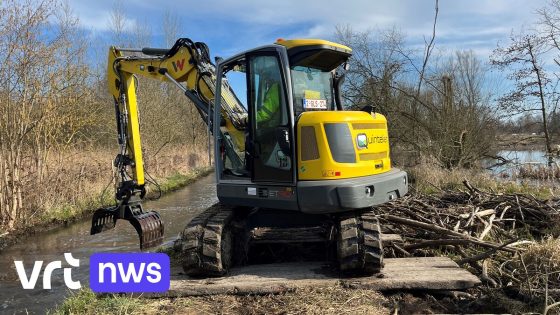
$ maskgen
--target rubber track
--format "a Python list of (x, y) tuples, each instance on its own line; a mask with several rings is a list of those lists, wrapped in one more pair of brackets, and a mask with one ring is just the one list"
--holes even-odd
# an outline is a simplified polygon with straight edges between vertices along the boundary
[(373, 213), (365, 213), (364, 214), (341, 218), (339, 227), (337, 244), (338, 248), (337, 252), (338, 256), (339, 267), (342, 272), (346, 274), (364, 274), (369, 275), (379, 273), (383, 267), (383, 252), (380, 234), (379, 222)]
[(231, 233), (229, 231), (229, 224), (233, 216), (233, 213), (230, 208), (218, 204), (209, 208), (194, 218), (185, 228), (181, 236), (182, 242), (182, 246), (183, 269), (186, 274), (192, 276), (219, 276), (226, 273), (231, 263), (232, 247)]

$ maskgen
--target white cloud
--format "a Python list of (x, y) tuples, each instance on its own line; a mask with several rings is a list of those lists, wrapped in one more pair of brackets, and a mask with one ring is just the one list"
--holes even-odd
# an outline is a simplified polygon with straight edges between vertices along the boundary
[[(287, 38), (291, 36), (329, 38), (333, 36), (335, 25), (350, 25), (355, 31), (364, 31), (368, 29), (398, 27), (406, 35), (411, 44), (423, 43), (424, 37), (430, 37), (434, 12), (434, 0), (403, 0), (383, 1), (361, 0), (334, 1), (316, 0), (289, 0), (275, 1), (253, 0), (238, 1), (230, 0), (221, 1), (215, 0), (195, 1), (173, 0), (163, 1), (134, 0), (121, 3), (127, 15), (127, 24), (133, 25), (134, 20), (142, 19), (148, 17), (154, 30), (159, 30), (159, 23), (165, 9), (178, 15), (183, 22), (185, 30), (181, 35), (205, 40), (205, 36), (212, 36), (230, 47), (243, 46), (247, 48), (254, 44), (270, 43), (277, 38), (269, 38), (271, 33)], [(437, 45), (462, 49), (472, 49), (482, 52), (491, 51), (499, 40), (506, 41), (512, 29), (518, 29), (536, 20), (535, 9), (545, 6), (546, 0), (529, 1), (517, 0), (474, 0), (468, 1), (440, 0), (437, 33)], [(85, 28), (104, 31), (109, 29), (110, 10), (114, 5), (114, 0), (103, 0), (89, 1), (84, 0), (71, 3)], [(293, 29), (298, 25), (305, 25), (305, 28)]]

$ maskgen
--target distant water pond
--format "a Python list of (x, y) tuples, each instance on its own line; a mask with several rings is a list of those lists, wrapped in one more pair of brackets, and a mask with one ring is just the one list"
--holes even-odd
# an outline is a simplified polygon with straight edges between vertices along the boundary
[[(548, 163), (548, 157), (544, 150), (502, 150), (495, 155), (502, 157), (510, 163), (503, 163), (503, 161), (494, 159), (488, 159), (483, 162), (483, 167), (488, 168), (492, 174), (498, 177), (510, 177), (515, 176), (516, 172), (518, 172), (521, 167), (530, 168), (546, 167)], [(552, 161), (560, 162), (557, 157)]]

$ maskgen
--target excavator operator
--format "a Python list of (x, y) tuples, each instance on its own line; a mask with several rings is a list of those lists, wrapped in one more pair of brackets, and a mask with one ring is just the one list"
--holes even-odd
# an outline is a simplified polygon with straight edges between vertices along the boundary
[(256, 114), (256, 121), (258, 128), (267, 127), (275, 127), (279, 125), (281, 116), (279, 112), (280, 108), (280, 79), (275, 71), (273, 70), (275, 66), (274, 64), (269, 65), (263, 62), (262, 69), (262, 73), (260, 74), (260, 78), (266, 89), (262, 103)]
[(282, 118), (281, 99), (281, 79), (280, 74), (275, 63), (270, 63), (264, 62), (261, 66), (259, 78), (262, 81), (258, 84), (263, 84), (265, 92), (261, 104), (256, 113), (256, 118), (257, 132), (270, 133), (272, 142), (262, 143), (262, 155), (266, 165), (270, 167), (282, 169), (289, 168), (290, 164), (289, 157), (281, 151), (280, 147), (274, 133), (277, 127), (281, 126), (286, 123)]

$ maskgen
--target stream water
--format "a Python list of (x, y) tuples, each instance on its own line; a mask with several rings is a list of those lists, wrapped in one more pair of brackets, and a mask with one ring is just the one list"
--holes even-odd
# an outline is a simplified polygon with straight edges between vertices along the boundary
[[(32, 236), (19, 243), (0, 252), (0, 314), (28, 313), (37, 314), (42, 314), (60, 304), (71, 291), (66, 288), (63, 279), (63, 271), (57, 268), (52, 276), (52, 289), (46, 290), (42, 289), (42, 274), (38, 279), (35, 290), (24, 290), (19, 280), (15, 267), (14, 260), (23, 260), (28, 277), (33, 267), (34, 261), (43, 260), (43, 267), (50, 262), (60, 260), (65, 268), (64, 253), (72, 253), (74, 258), (80, 259), (80, 266), (72, 269), (72, 277), (74, 281), (80, 280), (83, 287), (88, 287), (89, 269), (89, 256), (94, 253), (103, 252), (124, 252), (139, 251), (138, 237), (131, 224), (125, 221), (119, 221), (115, 229), (93, 236), (89, 235), (91, 221), (88, 219), (63, 228)], [(165, 242), (169, 243), (176, 239), (186, 223), (201, 211), (217, 201), (213, 173), (174, 193), (165, 196), (158, 200), (146, 202), (144, 208), (148, 210), (157, 210), (162, 216), (165, 226)]]

